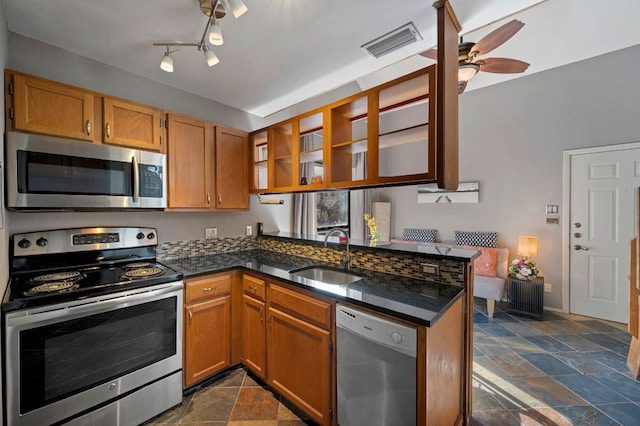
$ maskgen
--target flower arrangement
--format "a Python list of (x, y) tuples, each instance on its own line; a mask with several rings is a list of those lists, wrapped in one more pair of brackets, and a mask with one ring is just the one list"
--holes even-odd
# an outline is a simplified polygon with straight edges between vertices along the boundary
[(374, 217), (368, 214), (364, 214), (364, 218), (366, 222), (369, 229), (371, 242), (372, 241), (377, 241), (381, 235), (377, 233), (377, 231), (376, 222)]
[(529, 279), (534, 278), (538, 275), (539, 271), (535, 263), (532, 259), (524, 258), (519, 259), (515, 259), (513, 260), (509, 269), (509, 272), (515, 275), (520, 279)]

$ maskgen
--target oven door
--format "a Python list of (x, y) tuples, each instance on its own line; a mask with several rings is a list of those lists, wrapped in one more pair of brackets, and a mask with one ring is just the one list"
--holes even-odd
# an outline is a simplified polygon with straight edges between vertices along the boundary
[(7, 136), (7, 166), (7, 207), (15, 209), (105, 209), (166, 208), (166, 183), (164, 177), (166, 158), (163, 154), (124, 148), (78, 142), (43, 136), (9, 132)]
[(87, 300), (82, 305), (58, 306), (43, 312), (43, 308), (9, 313), (6, 317), (6, 359), (5, 372), (7, 384), (6, 394), (8, 425), (49, 424), (63, 420), (134, 391), (182, 369), (182, 318), (180, 314), (182, 305), (182, 281), (108, 296), (106, 300)]

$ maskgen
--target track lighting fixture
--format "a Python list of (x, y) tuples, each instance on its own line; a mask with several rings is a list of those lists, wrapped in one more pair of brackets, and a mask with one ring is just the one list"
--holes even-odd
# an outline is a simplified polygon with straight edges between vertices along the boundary
[(228, 6), (224, 0), (199, 0), (200, 9), (208, 18), (201, 38), (199, 42), (156, 42), (152, 44), (155, 46), (166, 46), (166, 51), (162, 58), (160, 65), (161, 69), (167, 72), (173, 72), (173, 59), (171, 55), (175, 50), (171, 52), (170, 47), (175, 46), (179, 47), (186, 46), (196, 47), (198, 50), (203, 52), (208, 66), (212, 66), (221, 61), (219, 59), (205, 40), (207, 39), (210, 44), (218, 46), (223, 44), (223, 38), (221, 29), (219, 25), (219, 20), (226, 16), (228, 7), (236, 19), (248, 10), (242, 0), (228, 0)]

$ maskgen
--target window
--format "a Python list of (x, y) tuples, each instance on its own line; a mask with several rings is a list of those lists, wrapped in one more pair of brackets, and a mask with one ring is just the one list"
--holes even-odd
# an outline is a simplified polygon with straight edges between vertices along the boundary
[(349, 191), (328, 191), (316, 193), (316, 206), (317, 228), (318, 235), (325, 235), (331, 228), (340, 227), (349, 233), (350, 223), (350, 212)]

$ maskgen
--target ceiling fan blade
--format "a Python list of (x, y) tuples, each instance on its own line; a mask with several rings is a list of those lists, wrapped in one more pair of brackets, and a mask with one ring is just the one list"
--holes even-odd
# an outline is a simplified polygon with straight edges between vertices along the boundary
[(480, 66), (480, 71), (494, 73), (522, 73), (529, 67), (528, 63), (518, 60), (506, 58), (489, 58), (477, 60), (475, 63)]
[(488, 34), (479, 41), (471, 48), (470, 52), (477, 52), (477, 55), (485, 54), (493, 50), (515, 35), (524, 25), (524, 23), (516, 19), (514, 19)]
[(437, 50), (435, 49), (429, 49), (431, 50), (427, 50), (420, 53), (420, 55), (424, 56), (430, 59), (437, 60)]

